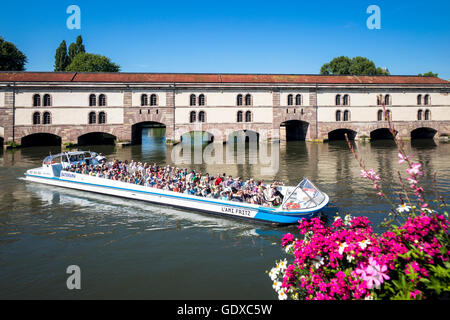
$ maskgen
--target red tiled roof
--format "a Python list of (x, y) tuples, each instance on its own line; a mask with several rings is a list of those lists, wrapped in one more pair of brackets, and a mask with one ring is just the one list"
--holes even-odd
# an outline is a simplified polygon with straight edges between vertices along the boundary
[(81, 82), (130, 83), (256, 83), (319, 84), (449, 84), (449, 81), (434, 77), (404, 76), (335, 76), (314, 75), (262, 74), (217, 74), (173, 73), (95, 73), (53, 72), (0, 72), (0, 82)]

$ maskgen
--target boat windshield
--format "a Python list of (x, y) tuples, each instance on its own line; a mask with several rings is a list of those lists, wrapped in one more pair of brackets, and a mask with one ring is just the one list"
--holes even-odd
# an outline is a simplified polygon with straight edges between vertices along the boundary
[(325, 197), (321, 191), (317, 188), (316, 188), (312, 182), (305, 178), (290, 192), (288, 192), (282, 204), (282, 208), (288, 210), (292, 210), (307, 209), (316, 207), (320, 205), (325, 199)]

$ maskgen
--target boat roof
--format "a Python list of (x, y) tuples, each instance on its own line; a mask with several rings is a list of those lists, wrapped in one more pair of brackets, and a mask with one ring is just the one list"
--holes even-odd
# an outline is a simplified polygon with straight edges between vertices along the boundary
[(67, 156), (77, 155), (86, 154), (84, 153), (89, 152), (91, 154), (96, 154), (95, 152), (89, 151), (66, 151), (68, 152), (57, 153), (59, 154), (50, 155), (45, 158), (46, 160), (51, 159), (53, 159), (62, 156), (66, 155)]

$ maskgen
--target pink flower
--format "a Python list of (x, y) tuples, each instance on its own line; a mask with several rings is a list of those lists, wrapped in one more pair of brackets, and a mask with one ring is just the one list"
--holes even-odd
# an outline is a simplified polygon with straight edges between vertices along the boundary
[(404, 156), (403, 155), (403, 154), (399, 152), (398, 155), (398, 156), (400, 160), (399, 159), (398, 163), (401, 164), (406, 161), (409, 160), (409, 156), (408, 155)]
[(411, 164), (410, 168), (406, 169), (406, 172), (412, 176), (415, 175), (413, 176), (419, 175), (423, 175), (423, 171), (420, 170), (421, 166), (421, 164), (419, 163), (411, 163)]

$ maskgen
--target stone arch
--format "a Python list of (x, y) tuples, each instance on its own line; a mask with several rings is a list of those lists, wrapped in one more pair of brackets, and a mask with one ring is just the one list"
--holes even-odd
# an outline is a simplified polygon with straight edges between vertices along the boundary
[(371, 131), (370, 134), (370, 139), (373, 140), (393, 140), (394, 138), (394, 137), (389, 129), (390, 128), (378, 128), (376, 129)]
[(411, 139), (433, 139), (438, 132), (436, 129), (428, 127), (419, 127), (411, 131), (410, 136), (411, 134)]
[(115, 144), (117, 137), (114, 135), (109, 133), (98, 131), (91, 131), (78, 136), (77, 140), (77, 144), (81, 146), (86, 145), (94, 145)]
[(164, 123), (155, 121), (142, 121), (140, 122), (134, 123), (131, 127), (131, 143), (134, 144), (142, 144), (142, 132), (144, 128), (160, 128), (163, 134), (165, 140), (167, 137), (167, 127)]
[(229, 142), (254, 142), (259, 143), (260, 133), (256, 131), (248, 129), (242, 129), (240, 130), (236, 130), (228, 134), (226, 138), (228, 143)]
[(214, 142), (214, 136), (211, 132), (203, 130), (193, 130), (189, 131), (186, 131), (182, 134), (180, 135), (180, 139), (182, 143), (196, 142), (200, 140), (201, 140), (201, 144), (206, 143)]
[(43, 146), (61, 146), (62, 142), (62, 140), (61, 136), (52, 133), (44, 132), (35, 132), (37, 133), (32, 133), (21, 137), (21, 147)]
[(289, 120), (282, 122), (280, 125), (280, 139), (284, 140), (289, 141), (293, 140), (302, 141), (306, 140), (307, 132), (308, 134), (309, 123), (305, 121), (299, 120)]
[(355, 140), (356, 134), (357, 136), (357, 131), (351, 129), (345, 128), (341, 128), (333, 130), (329, 132), (328, 133), (328, 141), (342, 140), (346, 140), (345, 138), (345, 134), (347, 134), (348, 139), (351, 140)]

